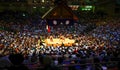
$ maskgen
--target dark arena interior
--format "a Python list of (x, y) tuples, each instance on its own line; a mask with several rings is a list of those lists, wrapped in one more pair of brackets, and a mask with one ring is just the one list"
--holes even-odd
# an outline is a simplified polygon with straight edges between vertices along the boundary
[(120, 0), (0, 0), (0, 70), (120, 70)]

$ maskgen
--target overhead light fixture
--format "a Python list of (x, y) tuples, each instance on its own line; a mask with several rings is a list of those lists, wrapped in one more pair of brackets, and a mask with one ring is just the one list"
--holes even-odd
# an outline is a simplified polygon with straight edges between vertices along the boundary
[(24, 12), (23, 15), (24, 16), (25, 16)]
[(56, 25), (57, 23), (56, 19), (55, 21), (54, 19), (53, 24)]
[(45, 1), (46, 0), (42, 0), (43, 4)]
[(66, 24), (67, 26), (70, 22), (68, 19), (66, 22)]
[(42, 8), (45, 8), (43, 5)]
[(37, 8), (35, 6), (32, 8)]

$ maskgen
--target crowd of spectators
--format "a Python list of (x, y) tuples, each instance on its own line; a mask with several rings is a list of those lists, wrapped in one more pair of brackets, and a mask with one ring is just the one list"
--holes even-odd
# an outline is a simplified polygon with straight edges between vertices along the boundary
[[(113, 61), (119, 61), (120, 55), (120, 46), (119, 48), (120, 42), (120, 30), (119, 25), (120, 27), (120, 23), (119, 19), (112, 19), (112, 21), (108, 20), (105, 25), (98, 26), (94, 26), (91, 30), (89, 25), (96, 24), (93, 22), (89, 22), (91, 21), (85, 22), (86, 24), (75, 24), (72, 26), (66, 26), (60, 25), (62, 26), (52, 27), (51, 25), (51, 31), (49, 34), (46, 29), (46, 25), (44, 20), (38, 20), (41, 22), (33, 22), (36, 20), (31, 19), (27, 19), (25, 23), (17, 22), (7, 22), (4, 20), (0, 20), (0, 60), (1, 62), (2, 61), (8, 58), (8, 60), (5, 60), (9, 62), (9, 63), (7, 63), (3, 66), (4, 65), (0, 63), (0, 67), (9, 67), (8, 68), (13, 65), (14, 65), (14, 61), (12, 65), (10, 62), (10, 58), (11, 54), (22, 54), (24, 59), (23, 64), (25, 64), (30, 70), (32, 66), (33, 67), (36, 67), (37, 65), (38, 69), (41, 67), (44, 67), (40, 69), (42, 69), (46, 70), (53, 69), (57, 70), (58, 68), (56, 67), (63, 65), (64, 69), (63, 67), (63, 70), (87, 70), (101, 70), (101, 68), (109, 68), (113, 66), (113, 67), (118, 64), (115, 63), (111, 65), (109, 64), (105, 64), (106, 62)], [(55, 47), (53, 46), (48, 46), (44, 44), (44, 40), (52, 36), (55, 38), (59, 38), (61, 35), (68, 38), (73, 39), (76, 41), (74, 45), (68, 47), (64, 46), (65, 45)], [(73, 64), (74, 66), (66, 67), (64, 67), (64, 65), (71, 65), (69, 64)], [(83, 65), (74, 65), (74, 64), (81, 64)], [(84, 65), (88, 63), (90, 63), (92, 64)], [(96, 63), (95, 66), (93, 63)], [(83, 23), (85, 23), (84, 22), (80, 22)], [(17, 60), (19, 59), (14, 59)]]

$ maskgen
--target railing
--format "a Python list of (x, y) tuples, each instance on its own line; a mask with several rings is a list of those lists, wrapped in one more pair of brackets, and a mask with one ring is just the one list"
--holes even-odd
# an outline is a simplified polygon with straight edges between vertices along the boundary
[[(75, 68), (75, 70), (84, 70), (82, 69), (87, 70), (96, 70), (96, 67), (99, 67), (95, 65), (100, 65), (104, 63), (105, 64), (107, 64), (106, 68), (107, 66), (107, 69), (105, 70), (119, 70), (117, 64), (118, 66), (118, 62), (116, 61), (112, 61), (110, 62), (106, 62), (96, 63), (92, 63), (78, 64), (66, 64), (54, 66), (53, 68), (56, 68), (56, 70), (71, 70), (71, 68)], [(42, 70), (40, 69), (44, 70), (45, 67), (44, 66), (40, 66), (38, 67), (33, 67), (29, 69), (32, 70)], [(114, 64), (114, 66), (110, 67), (112, 66), (108, 66), (109, 64)], [(102, 69), (102, 66), (101, 67)], [(76, 68), (77, 67), (79, 68)]]
[[(95, 63), (91, 61), (89, 63), (89, 60), (81, 59), (86, 61), (84, 62), (86, 63), (82, 63), (74, 64), (76, 63), (72, 64), (66, 64), (54, 65), (50, 67), (52, 68), (56, 68), (56, 70), (71, 70), (71, 68), (75, 68), (75, 70), (84, 70), (82, 69), (87, 70), (96, 70), (96, 67), (99, 68), (105, 65), (106, 68), (107, 66), (107, 69), (105, 70), (119, 70), (118, 67), (118, 66), (120, 62), (119, 63), (119, 58), (114, 58), (118, 60), (114, 60), (107, 62), (103, 62)], [(34, 63), (32, 64), (28, 64), (24, 65), (26, 66), (31, 70), (44, 70), (45, 66), (40, 64)], [(6, 67), (0, 67), (0, 70), (4, 70), (8, 68)]]

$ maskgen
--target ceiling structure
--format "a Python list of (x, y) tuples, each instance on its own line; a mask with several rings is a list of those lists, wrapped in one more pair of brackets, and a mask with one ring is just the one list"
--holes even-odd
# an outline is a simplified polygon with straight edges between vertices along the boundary
[[(0, 0), (0, 12), (7, 9), (7, 10), (11, 9), (9, 10), (16, 10), (14, 11), (19, 10), (17, 11), (21, 10), (26, 11), (31, 11), (29, 12), (34, 11), (32, 12), (37, 11), (39, 12), (40, 11), (44, 13), (48, 11), (50, 8), (54, 7), (55, 3), (60, 1), (62, 0)], [(116, 2), (119, 4), (118, 2), (120, 2), (120, 0), (65, 0), (67, 1), (67, 5), (70, 5), (68, 6), (73, 5), (77, 5), (77, 7), (80, 7), (86, 5), (93, 5), (101, 9), (102, 9), (106, 8), (104, 9), (109, 10), (108, 8), (110, 7), (111, 9), (111, 5), (114, 4), (114, 6)], [(106, 7), (107, 4), (112, 4), (107, 6)], [(115, 7), (120, 8), (118, 6)], [(102, 6), (106, 5), (105, 6), (105, 7)], [(114, 7), (113, 5), (112, 7)]]
[[(11, 3), (9, 2), (13, 3), (13, 2), (17, 3), (22, 2), (22, 3), (27, 2), (33, 4), (31, 3), (36, 4), (40, 4), (38, 5), (45, 4), (50, 4), (50, 5), (54, 3), (54, 2), (58, 2), (62, 0), (0, 0), (0, 3), (7, 3), (7, 2)], [(81, 5), (82, 3), (87, 4), (91, 4), (99, 3), (103, 2), (101, 3), (108, 1), (112, 1), (110, 0), (66, 0), (68, 4), (76, 4)], [(117, 1), (119, 0), (116, 0)], [(115, 0), (114, 0), (114, 1), (115, 1)]]

